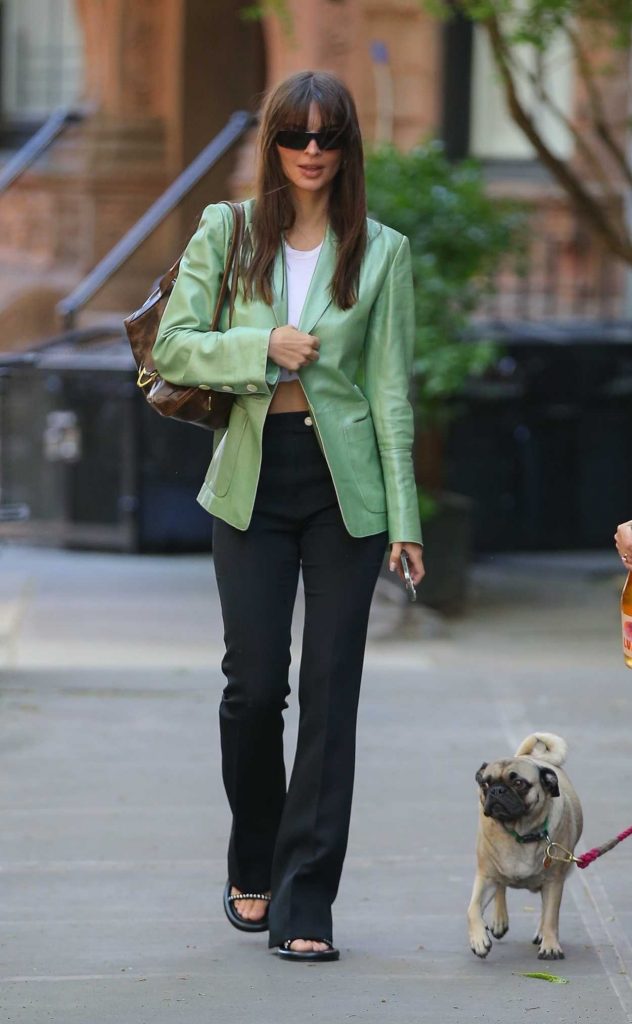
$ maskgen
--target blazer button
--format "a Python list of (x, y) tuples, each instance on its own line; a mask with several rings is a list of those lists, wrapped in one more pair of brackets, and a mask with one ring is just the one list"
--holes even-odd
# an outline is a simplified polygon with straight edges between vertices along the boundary
[(210, 386), (205, 384), (201, 384), (197, 387), (201, 390), (211, 390)]
[(313, 425), (313, 421), (311, 417), (307, 415), (304, 419), (304, 424), (308, 426), (312, 426)]
[(222, 390), (228, 392), (232, 392), (233, 390), (232, 386), (227, 385), (223, 385), (222, 388)]
[(257, 386), (253, 384), (248, 384), (247, 383), (246, 388), (248, 392), (256, 392), (257, 390)]

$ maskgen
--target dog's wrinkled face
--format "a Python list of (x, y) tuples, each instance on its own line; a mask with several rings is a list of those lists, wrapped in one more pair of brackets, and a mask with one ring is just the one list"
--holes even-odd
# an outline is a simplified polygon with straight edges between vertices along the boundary
[(541, 811), (550, 798), (560, 796), (557, 775), (552, 768), (538, 766), (525, 757), (499, 760), (491, 764), (483, 763), (476, 775), (480, 790), (480, 798), (484, 814), (501, 822), (508, 822), (526, 818)]

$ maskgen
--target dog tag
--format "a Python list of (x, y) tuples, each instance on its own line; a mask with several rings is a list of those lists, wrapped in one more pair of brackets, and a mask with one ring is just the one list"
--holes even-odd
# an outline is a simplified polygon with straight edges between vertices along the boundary
[(548, 869), (552, 863), (552, 858), (547, 854), (546, 853), (543, 859), (543, 865), (544, 869)]

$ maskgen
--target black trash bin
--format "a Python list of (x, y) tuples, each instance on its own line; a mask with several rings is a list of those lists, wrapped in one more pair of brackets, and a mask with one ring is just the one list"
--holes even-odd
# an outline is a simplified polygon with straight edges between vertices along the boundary
[(484, 333), (500, 342), (503, 354), (493, 371), (483, 380), (472, 382), (458, 405), (460, 414), (451, 425), (447, 449), (447, 486), (474, 499), (473, 547), (479, 551), (608, 548), (617, 523), (632, 516), (632, 324), (580, 324), (507, 325)]
[(13, 536), (34, 542), (75, 547), (139, 552), (194, 551), (211, 549), (212, 519), (195, 501), (211, 455), (212, 433), (162, 418), (149, 408), (135, 383), (136, 371), (125, 335), (114, 328), (70, 333), (21, 356), (0, 356), (0, 503), (27, 508), (29, 517), (6, 526)]

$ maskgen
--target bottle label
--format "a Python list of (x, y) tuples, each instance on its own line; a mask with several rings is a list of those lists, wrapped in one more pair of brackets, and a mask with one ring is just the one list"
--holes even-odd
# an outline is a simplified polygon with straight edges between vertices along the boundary
[(632, 658), (632, 616), (626, 614), (622, 612), (622, 629), (623, 651), (625, 656)]

